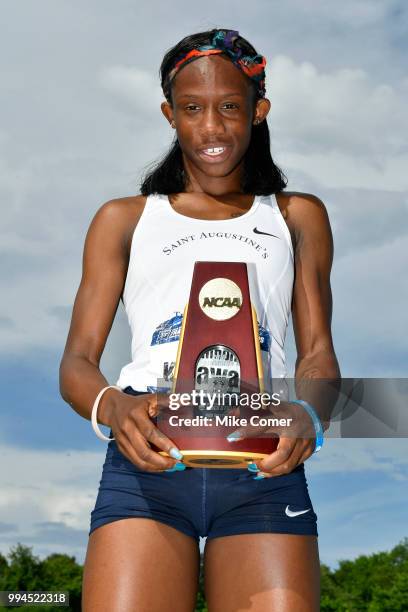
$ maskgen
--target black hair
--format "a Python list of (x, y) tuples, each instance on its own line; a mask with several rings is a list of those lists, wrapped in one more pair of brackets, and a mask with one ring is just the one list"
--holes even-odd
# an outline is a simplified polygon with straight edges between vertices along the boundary
[[(252, 134), (248, 148), (244, 156), (244, 160), (241, 186), (242, 192), (257, 195), (267, 195), (281, 191), (287, 186), (287, 179), (281, 170), (273, 161), (270, 150), (270, 140), (269, 129), (265, 118), (260, 124), (252, 126)], [(176, 134), (171, 147), (158, 162), (153, 162), (153, 166), (142, 179), (141, 186), (141, 195), (149, 195), (153, 193), (168, 194), (185, 192), (187, 178), (185, 174), (181, 148)], [(168, 102), (172, 105), (172, 89), (169, 80), (169, 73), (180, 56), (202, 45), (210, 44), (218, 28), (185, 37), (165, 54), (159, 70), (162, 90)], [(257, 53), (253, 46), (243, 37), (239, 37), (235, 43), (243, 50), (244, 54), (252, 55)], [(258, 99), (256, 83), (248, 78), (249, 83), (253, 85), (254, 95), (254, 100)]]

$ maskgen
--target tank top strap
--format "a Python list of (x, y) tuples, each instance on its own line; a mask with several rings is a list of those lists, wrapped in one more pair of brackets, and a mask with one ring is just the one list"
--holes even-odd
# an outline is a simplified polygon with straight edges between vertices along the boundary
[(167, 212), (167, 208), (160, 194), (154, 193), (147, 195), (144, 207), (136, 228), (135, 233), (140, 234), (146, 227), (157, 224), (161, 218), (165, 216)]
[(158, 211), (159, 210), (162, 215), (166, 209), (165, 203), (162, 198), (160, 194), (156, 193), (152, 193), (147, 196), (143, 214), (146, 213), (146, 216), (150, 215), (150, 214)]
[(273, 193), (272, 193), (268, 195), (261, 196), (261, 203), (263, 206), (264, 211), (266, 209), (275, 213), (280, 212), (279, 206), (278, 206), (275, 194)]

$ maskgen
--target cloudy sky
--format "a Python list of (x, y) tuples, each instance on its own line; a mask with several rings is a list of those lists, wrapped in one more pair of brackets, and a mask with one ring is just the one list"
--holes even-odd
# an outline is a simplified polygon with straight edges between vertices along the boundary
[[(408, 7), (404, 1), (267, 1), (236, 2), (231, 19), (231, 3), (221, 0), (197, 6), (180, 2), (108, 1), (22, 0), (18, 3), (2, 2), (2, 17), (8, 28), (2, 32), (0, 117), (1, 279), (2, 284), (0, 366), (2, 396), (0, 440), (0, 551), (5, 553), (18, 541), (30, 545), (39, 556), (59, 551), (75, 555), (82, 563), (86, 549), (89, 517), (96, 495), (105, 449), (86, 422), (65, 404), (58, 394), (58, 369), (81, 273), (82, 247), (88, 226), (97, 209), (108, 199), (139, 193), (139, 180), (146, 166), (166, 151), (174, 134), (160, 111), (159, 65), (165, 52), (185, 35), (219, 26), (239, 30), (268, 60), (266, 75), (267, 95), (272, 105), (268, 118), (273, 156), (289, 179), (288, 189), (317, 194), (326, 204), (334, 233), (335, 257), (332, 273), (333, 311), (333, 339), (344, 377), (407, 377), (406, 308), (408, 289), (406, 274), (408, 186), (407, 115), (408, 82), (406, 33), (408, 22)], [(391, 548), (407, 534), (403, 511), (408, 474), (407, 439), (330, 439), (322, 451), (305, 463), (309, 489), (317, 513), (321, 559), (334, 567), (339, 559)], [(100, 367), (112, 384), (130, 356), (130, 334), (121, 304)], [(289, 370), (293, 374), (295, 354), (291, 323), (286, 346)]]

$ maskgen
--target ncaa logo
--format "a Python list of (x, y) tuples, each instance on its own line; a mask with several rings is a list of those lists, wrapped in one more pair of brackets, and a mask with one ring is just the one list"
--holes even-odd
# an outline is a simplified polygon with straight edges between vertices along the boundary
[(198, 296), (200, 307), (205, 314), (212, 319), (217, 320), (226, 320), (234, 316), (240, 309), (242, 305), (242, 293), (238, 285), (233, 281), (227, 278), (219, 277), (210, 280), (203, 285)]

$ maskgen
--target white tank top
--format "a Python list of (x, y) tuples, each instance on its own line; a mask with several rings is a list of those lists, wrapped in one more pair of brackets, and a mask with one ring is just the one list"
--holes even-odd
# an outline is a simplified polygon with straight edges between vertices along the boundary
[(291, 237), (274, 195), (256, 196), (251, 208), (241, 216), (222, 220), (198, 220), (179, 213), (171, 206), (167, 195), (153, 194), (147, 197), (144, 209), (133, 233), (127, 274), (123, 295), (123, 301), (131, 330), (131, 362), (122, 368), (116, 384), (123, 389), (130, 385), (136, 390), (152, 392), (169, 389), (172, 383), (184, 308), (189, 299), (193, 270), (195, 261), (235, 261), (247, 263), (250, 294), (257, 316), (264, 374), (265, 390), (276, 389), (272, 379), (286, 378), (284, 343), (291, 307), (294, 276), (294, 261)]

